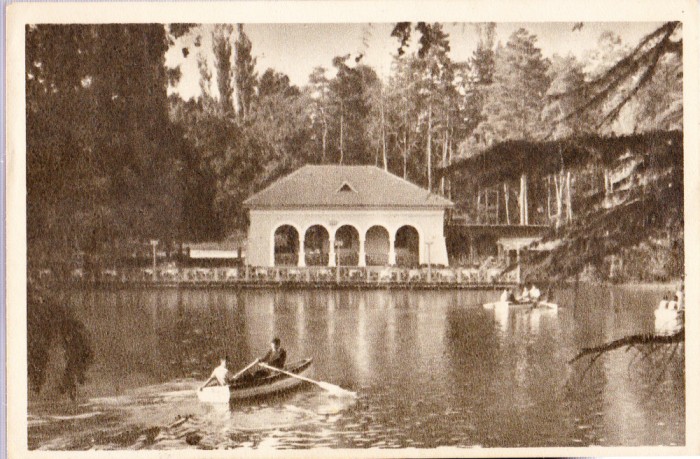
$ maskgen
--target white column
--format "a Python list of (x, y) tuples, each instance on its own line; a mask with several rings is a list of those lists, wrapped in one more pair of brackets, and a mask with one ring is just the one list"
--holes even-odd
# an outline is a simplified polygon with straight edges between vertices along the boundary
[(303, 236), (300, 236), (299, 239), (298, 261), (298, 267), (304, 267), (306, 266), (305, 261), (305, 256), (304, 243), (305, 241)]
[(359, 255), (358, 266), (362, 267), (366, 267), (365, 250), (365, 241), (364, 237), (360, 237), (359, 242)]
[(335, 241), (335, 235), (332, 235), (329, 240), (329, 257), (328, 266), (330, 267), (334, 267), (336, 266), (336, 262)]
[(389, 257), (388, 262), (390, 266), (395, 266), (396, 264), (395, 242), (395, 240), (394, 236), (390, 236), (389, 245)]

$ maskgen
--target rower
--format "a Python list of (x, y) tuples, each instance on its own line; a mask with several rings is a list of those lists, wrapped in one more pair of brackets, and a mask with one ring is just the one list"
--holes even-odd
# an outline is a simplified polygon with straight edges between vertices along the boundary
[(281, 342), (279, 338), (275, 337), (271, 342), (271, 349), (258, 361), (267, 364), (267, 365), (282, 369), (284, 367), (286, 360), (286, 350), (281, 347)]
[(529, 294), (530, 298), (534, 301), (538, 301), (541, 295), (541, 293), (539, 289), (534, 285), (536, 284), (532, 284)]
[(209, 379), (200, 388), (200, 390), (208, 386), (213, 382), (215, 382), (219, 385), (223, 386), (227, 385), (227, 380), (228, 370), (226, 366), (227, 365), (228, 355), (220, 360), (220, 365), (214, 369)]
[[(286, 350), (281, 347), (281, 342), (279, 338), (275, 337), (271, 342), (271, 348), (263, 357), (256, 359), (255, 363), (263, 363), (273, 367), (283, 369), (286, 361)], [(249, 372), (243, 375), (243, 379), (260, 378), (267, 376), (270, 374), (269, 370), (263, 369), (258, 369), (253, 372)]]

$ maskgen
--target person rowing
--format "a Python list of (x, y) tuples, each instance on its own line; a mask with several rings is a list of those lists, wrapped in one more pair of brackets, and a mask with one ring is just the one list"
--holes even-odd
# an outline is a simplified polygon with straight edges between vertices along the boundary
[(540, 298), (541, 294), (540, 290), (537, 288), (535, 284), (532, 284), (529, 292), (529, 296), (532, 301), (536, 303), (537, 303)]
[[(283, 369), (286, 362), (286, 358), (287, 354), (285, 349), (281, 345), (281, 340), (276, 337), (270, 343), (271, 346), (269, 351), (263, 356), (255, 360), (253, 367), (257, 367), (261, 363), (276, 368)], [(271, 371), (263, 368), (259, 368), (254, 371), (247, 372), (238, 376), (246, 379), (255, 378), (260, 378), (268, 376)]]
[(207, 381), (200, 387), (200, 390), (205, 388), (214, 383), (217, 385), (223, 386), (227, 385), (228, 372), (227, 365), (228, 356), (227, 356), (220, 359), (220, 365), (214, 369), (211, 375)]

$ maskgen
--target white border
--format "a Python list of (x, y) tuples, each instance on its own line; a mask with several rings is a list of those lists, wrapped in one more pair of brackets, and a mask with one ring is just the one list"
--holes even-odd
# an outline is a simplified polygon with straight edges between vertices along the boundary
[(7, 253), (6, 277), (7, 283), (7, 363), (8, 439), (9, 457), (63, 458), (68, 457), (268, 457), (272, 455), (290, 457), (309, 457), (309, 451), (236, 450), (232, 451), (137, 451), (95, 452), (27, 451), (26, 292), (26, 224), (24, 54), (24, 25), (31, 23), (63, 23), (174, 22), (207, 23), (235, 22), (282, 23), (392, 22), (411, 20), (454, 22), (543, 22), (547, 21), (620, 22), (679, 20), (683, 22), (684, 47), (685, 173), (685, 219), (687, 282), (686, 403), (686, 447), (624, 447), (476, 449), (441, 448), (425, 450), (338, 450), (312, 449), (313, 456), (323, 457), (470, 456), (524, 456), (683, 455), (700, 453), (698, 402), (700, 342), (697, 338), (700, 292), (693, 281), (700, 278), (698, 265), (698, 207), (692, 199), (700, 192), (698, 133), (698, 4), (691, 0), (650, 0), (586, 1), (546, 0), (512, 1), (476, 0), (471, 1), (297, 2), (167, 3), (16, 3), (7, 8), (7, 88), (7, 161), (6, 165)]

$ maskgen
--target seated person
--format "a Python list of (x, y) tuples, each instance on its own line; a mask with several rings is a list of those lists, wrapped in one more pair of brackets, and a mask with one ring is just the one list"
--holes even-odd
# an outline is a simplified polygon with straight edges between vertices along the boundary
[(210, 385), (211, 383), (216, 382), (217, 385), (223, 386), (227, 385), (228, 370), (226, 366), (227, 365), (228, 355), (220, 360), (220, 365), (214, 369), (210, 377), (200, 388), (200, 390)]
[(679, 289), (676, 293), (675, 295), (676, 299), (677, 309), (684, 309), (684, 291)]
[(519, 299), (520, 302), (525, 302), (529, 301), (530, 297), (529, 295), (529, 291), (525, 285), (523, 288), (523, 290)]
[(514, 303), (517, 301), (515, 295), (514, 289), (512, 287), (508, 292), (508, 297), (507, 301)]
[(541, 293), (539, 289), (533, 284), (532, 285), (529, 294), (530, 298), (535, 301), (538, 301), (541, 295)]
[(500, 297), (500, 302), (505, 302), (509, 301), (509, 291), (506, 289), (505, 288)]
[(271, 348), (259, 361), (273, 367), (283, 369), (286, 361), (286, 350), (281, 347), (281, 342), (279, 338), (274, 338), (271, 342)]
[[(263, 357), (256, 359), (256, 363), (264, 363), (267, 365), (277, 368), (283, 369), (286, 361), (286, 350), (281, 347), (281, 342), (279, 338), (274, 338), (271, 342), (271, 348)], [(249, 372), (243, 376), (243, 379), (267, 377), (273, 372), (265, 368), (258, 368), (257, 370)]]

